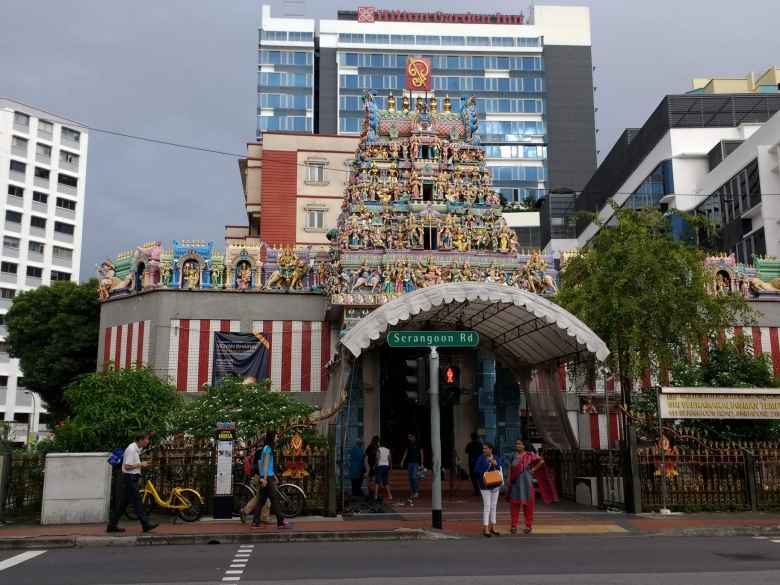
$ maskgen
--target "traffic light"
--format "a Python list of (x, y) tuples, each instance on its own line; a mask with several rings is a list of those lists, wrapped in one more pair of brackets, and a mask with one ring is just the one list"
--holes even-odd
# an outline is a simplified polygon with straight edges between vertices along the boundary
[(440, 368), (440, 383), (443, 388), (454, 387), (458, 387), (460, 383), (460, 369), (456, 366), (448, 365)]
[(419, 404), (426, 402), (428, 398), (427, 361), (425, 357), (418, 357), (418, 358), (405, 360), (405, 365), (406, 369), (405, 378), (406, 386), (405, 390), (408, 397)]

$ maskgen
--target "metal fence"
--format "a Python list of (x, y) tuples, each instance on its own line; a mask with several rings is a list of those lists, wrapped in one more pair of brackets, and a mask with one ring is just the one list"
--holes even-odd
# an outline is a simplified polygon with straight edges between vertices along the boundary
[(5, 495), (0, 512), (3, 518), (26, 519), (39, 519), (42, 502), (44, 477), (44, 467), (45, 459), (43, 454), (14, 451), (10, 457), (10, 473), (6, 483)]
[(602, 508), (624, 508), (623, 489), (623, 471), (625, 463), (622, 452), (618, 450), (544, 450), (543, 455), (546, 465), (553, 470), (557, 488), (561, 497), (575, 501), (580, 490), (580, 500), (589, 498)]

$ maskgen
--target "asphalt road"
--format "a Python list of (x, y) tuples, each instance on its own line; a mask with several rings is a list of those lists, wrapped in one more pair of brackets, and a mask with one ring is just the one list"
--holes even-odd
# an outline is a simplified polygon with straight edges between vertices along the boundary
[(777, 585), (780, 581), (780, 539), (758, 539), (747, 537), (653, 537), (618, 536), (538, 537), (526, 538), (502, 538), (428, 542), (380, 542), (231, 545), (122, 547), (50, 550), (3, 569), (19, 552), (4, 552), (0, 557), (0, 584), (29, 585), (146, 585), (221, 584), (255, 585), (273, 583), (304, 585), (469, 585), (474, 584), (499, 585), (678, 585)]

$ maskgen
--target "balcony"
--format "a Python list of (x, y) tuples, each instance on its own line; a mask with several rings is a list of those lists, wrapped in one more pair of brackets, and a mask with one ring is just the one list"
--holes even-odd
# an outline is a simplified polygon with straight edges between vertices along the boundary
[(61, 242), (73, 244), (74, 240), (74, 235), (61, 232), (54, 230), (54, 238)]
[(32, 236), (44, 239), (46, 238), (46, 229), (44, 228), (33, 226), (31, 224), (29, 233), (31, 237)]
[(16, 232), (17, 233), (21, 233), (22, 226), (21, 223), (7, 220), (5, 222), (5, 229), (8, 231)]
[(75, 140), (66, 134), (62, 132), (61, 140), (61, 144), (66, 147), (78, 151), (80, 148), (80, 139)]
[(24, 183), (26, 179), (25, 174), (24, 172), (17, 171), (13, 169), (9, 171), (9, 178), (12, 180), (19, 182)]
[(2, 250), (2, 254), (7, 257), (14, 258), (19, 258), (19, 248), (17, 247), (3, 246)]
[(39, 123), (38, 130), (38, 138), (51, 142), (53, 138), (52, 130), (48, 129), (43, 129)]
[(51, 153), (47, 154), (39, 153), (41, 152), (36, 152), (36, 156), (35, 158), (36, 162), (47, 165), (51, 165)]
[(70, 171), (74, 173), (78, 173), (79, 167), (78, 161), (69, 161), (61, 156), (59, 164), (59, 167), (64, 170)]
[(72, 264), (73, 260), (72, 255), (68, 256), (63, 256), (53, 255), (52, 259), (52, 263), (56, 266), (66, 268), (72, 268)]
[(13, 126), (14, 130), (28, 134), (30, 128), (29, 121), (28, 117), (24, 123), (15, 118)]
[(75, 211), (57, 206), (55, 212), (55, 216), (59, 218), (70, 220), (75, 220), (76, 216)]
[(17, 284), (17, 274), (15, 273), (4, 272), (0, 272), (0, 282), (5, 283), (13, 284)]
[(72, 195), (77, 195), (77, 188), (73, 186), (58, 182), (57, 190), (61, 193)]
[(48, 190), (49, 188), (50, 181), (50, 177), (42, 178), (44, 177), (35, 176), (34, 179), (34, 185)]
[(36, 262), (39, 263), (43, 263), (44, 261), (44, 257), (43, 253), (37, 252), (30, 250), (28, 252), (28, 261)]
[(38, 201), (33, 201), (32, 204), (32, 210), (34, 211), (38, 211), (44, 213), (48, 213), (48, 204), (46, 203), (42, 203)]
[(7, 205), (9, 205), (20, 208), (23, 208), (23, 198), (15, 195), (9, 194), (7, 196)]
[(27, 145), (23, 146), (13, 144), (11, 150), (12, 154), (19, 157), (26, 158), (27, 156)]
[(27, 276), (25, 282), (26, 286), (34, 288), (40, 287), (42, 284), (42, 278), (38, 277)]

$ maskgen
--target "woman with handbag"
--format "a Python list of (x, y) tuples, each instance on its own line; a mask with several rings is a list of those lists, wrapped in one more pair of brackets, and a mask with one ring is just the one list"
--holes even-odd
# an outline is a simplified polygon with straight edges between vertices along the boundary
[(488, 537), (492, 535), (499, 536), (496, 526), (497, 505), (499, 496), (499, 490), (503, 482), (503, 476), (500, 465), (493, 452), (494, 448), (492, 444), (485, 442), (483, 446), (483, 452), (475, 463), (475, 471), (478, 475), (480, 491), (483, 502), (483, 515), (482, 519), (483, 529), (483, 536)]
[(516, 445), (516, 452), (510, 468), (510, 483), (508, 493), (508, 498), (511, 504), (511, 533), (516, 535), (518, 527), (520, 510), (522, 507), (524, 514), (525, 526), (524, 533), (529, 534), (532, 530), (535, 502), (533, 479), (533, 474), (539, 470), (544, 464), (544, 460), (535, 453), (526, 450), (523, 440), (517, 440)]

